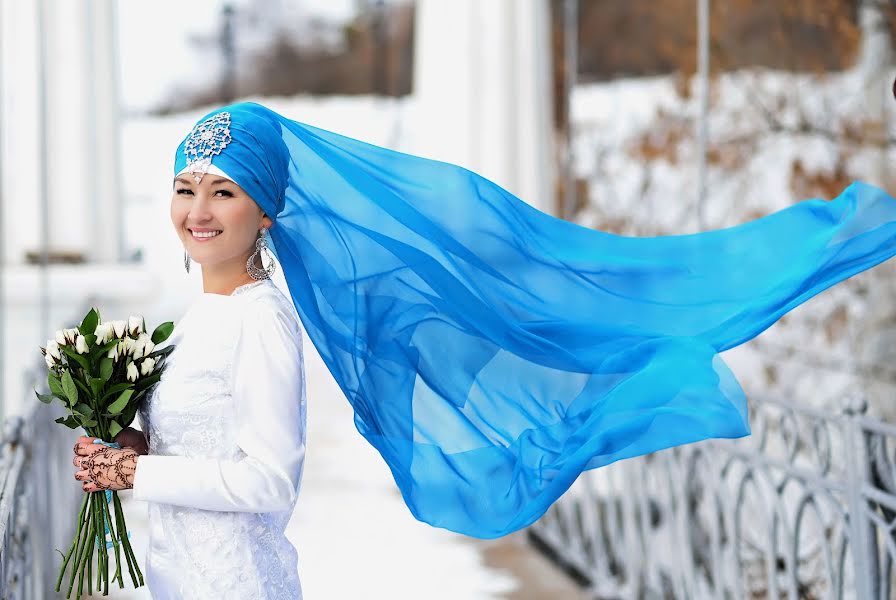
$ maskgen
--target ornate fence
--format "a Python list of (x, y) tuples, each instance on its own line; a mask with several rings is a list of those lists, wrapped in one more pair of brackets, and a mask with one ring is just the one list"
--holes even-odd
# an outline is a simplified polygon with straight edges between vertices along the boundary
[(531, 538), (560, 564), (583, 581), (594, 598), (756, 599), (761, 598), (850, 598), (886, 600), (896, 597), (896, 457), (893, 452), (896, 428), (866, 415), (866, 402), (854, 399), (839, 415), (770, 398), (750, 397), (752, 435), (738, 440), (709, 440), (615, 463), (583, 474), (565, 496), (528, 530)]

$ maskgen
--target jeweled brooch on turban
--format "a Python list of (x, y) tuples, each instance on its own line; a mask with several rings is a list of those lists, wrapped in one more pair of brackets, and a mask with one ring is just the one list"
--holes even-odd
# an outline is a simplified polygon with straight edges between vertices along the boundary
[(229, 128), (231, 121), (229, 112), (220, 112), (195, 125), (184, 145), (184, 150), (188, 163), (188, 170), (192, 173), (196, 183), (200, 183), (203, 175), (207, 173), (213, 157), (221, 152), (232, 139)]

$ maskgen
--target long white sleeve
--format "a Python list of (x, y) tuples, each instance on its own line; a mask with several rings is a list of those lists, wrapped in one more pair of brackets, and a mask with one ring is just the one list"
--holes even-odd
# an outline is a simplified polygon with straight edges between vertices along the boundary
[(237, 444), (246, 456), (239, 460), (229, 460), (148, 454), (139, 457), (134, 477), (133, 497), (139, 500), (219, 511), (265, 512), (291, 510), (297, 498), (304, 466), (305, 444), (305, 387), (301, 329), (293, 315), (275, 303), (255, 300), (245, 307), (240, 335), (236, 343), (232, 367), (232, 391), (238, 431)]

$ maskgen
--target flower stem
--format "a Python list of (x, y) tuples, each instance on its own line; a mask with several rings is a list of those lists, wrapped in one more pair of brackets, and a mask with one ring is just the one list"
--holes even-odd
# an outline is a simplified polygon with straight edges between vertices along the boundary
[[(93, 554), (96, 547), (96, 529), (102, 527), (101, 522), (98, 518), (98, 508), (97, 499), (94, 493), (90, 493), (91, 497), (91, 506), (93, 513), (93, 521), (94, 529), (92, 538), (87, 550), (86, 565), (80, 570), (83, 577), (85, 569), (88, 573), (91, 568), (93, 560)], [(100, 584), (103, 572), (103, 567), (102, 556), (100, 553), (97, 558), (97, 592), (100, 588)], [(88, 574), (88, 588), (91, 588), (91, 578)], [(79, 594), (80, 592), (81, 584), (79, 580)]]
[(85, 512), (88, 502), (88, 495), (85, 493), (78, 517), (78, 526), (76, 534), (69, 550), (60, 569), (55, 588), (56, 593), (60, 592), (61, 583), (64, 577), (66, 568), (80, 540), (84, 524), (84, 518)]
[[(101, 516), (97, 509), (99, 508), (97, 498), (95, 492), (90, 492), (91, 498), (91, 504), (94, 516), (93, 521), (93, 533), (90, 546), (90, 552), (88, 556), (88, 564), (92, 559), (93, 551), (97, 543), (98, 531), (101, 530), (102, 526), (100, 518)], [(100, 553), (97, 557), (97, 586), (98, 592), (101, 585), (102, 577), (102, 554)]]
[[(113, 528), (113, 521), (106, 498), (105, 492), (102, 505), (105, 522), (108, 522), (115, 551), (116, 563), (116, 570), (112, 580), (118, 580), (120, 589), (124, 587), (121, 565), (120, 544), (121, 528), (119, 523)], [(114, 498), (117, 492), (113, 490), (109, 495)]]
[(137, 558), (131, 548), (130, 541), (128, 538), (128, 528), (124, 518), (124, 513), (121, 508), (121, 504), (116, 495), (112, 500), (114, 504), (113, 508), (115, 511), (115, 522), (118, 523), (118, 531), (124, 532), (121, 536), (121, 545), (124, 552), (124, 557), (128, 564), (128, 571), (131, 576), (131, 582), (137, 587), (143, 584), (143, 574), (140, 572), (140, 584), (137, 583), (137, 577), (134, 573), (134, 569), (141, 570), (137, 566)]
[[(78, 573), (82, 573), (84, 557), (86, 556), (86, 551), (91, 545), (93, 538), (93, 511), (88, 508), (85, 524), (85, 535), (76, 552), (76, 558), (71, 575), (67, 597), (70, 597), (74, 585), (75, 577)], [(87, 501), (92, 504), (92, 498)]]
[[(93, 512), (93, 533), (86, 560), (88, 566), (92, 564), (94, 550), (96, 549), (96, 544), (97, 532), (102, 526), (100, 519), (100, 514), (98, 511), (98, 502), (95, 493), (91, 492), (91, 504)], [(97, 592), (100, 589), (103, 575), (103, 566), (102, 553), (98, 553), (97, 560)]]
[[(92, 595), (92, 557), (88, 555), (87, 565), (86, 563), (87, 579), (88, 595)], [(97, 589), (99, 592), (99, 584), (97, 584)], [(99, 568), (96, 574), (99, 575)], [(91, 552), (92, 555), (92, 549)]]
[(127, 533), (127, 529), (123, 509), (118, 494), (113, 492), (113, 500), (117, 522), (119, 523), (119, 531), (124, 532), (121, 537), (130, 574), (135, 587), (144, 586), (143, 576), (138, 564), (136, 556), (131, 546)]
[(97, 549), (98, 559), (98, 568), (97, 591), (99, 592), (102, 586), (104, 589), (104, 595), (108, 594), (108, 574), (109, 570), (108, 566), (109, 558), (106, 543), (106, 537), (105, 533), (106, 527), (104, 513), (102, 508), (105, 501), (105, 490), (91, 492), (94, 496), (94, 502), (96, 513), (96, 520), (97, 540), (94, 545)]

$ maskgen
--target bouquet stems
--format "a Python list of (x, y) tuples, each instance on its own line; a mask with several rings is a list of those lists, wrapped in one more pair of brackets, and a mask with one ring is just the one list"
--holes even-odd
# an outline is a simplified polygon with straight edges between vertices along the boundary
[[(129, 538), (126, 534), (123, 538), (123, 546), (126, 559), (128, 563), (129, 572), (133, 581), (138, 580), (140, 586), (144, 585), (143, 575), (138, 566), (136, 556), (130, 544)], [(124, 517), (124, 513), (118, 494), (113, 492), (112, 496), (116, 517), (116, 521), (119, 526), (119, 531), (127, 531)]]
[(78, 529), (74, 540), (69, 552), (65, 555), (63, 564), (57, 579), (55, 590), (59, 592), (62, 580), (64, 576), (65, 570), (78, 544), (84, 522), (84, 513), (88, 503), (89, 497), (86, 493), (82, 502), (78, 518)]
[[(60, 592), (64, 575), (73, 557), (66, 597), (71, 599), (77, 574), (77, 599), (83, 595), (85, 574), (87, 581), (87, 594), (92, 596), (93, 588), (93, 552), (97, 549), (96, 591), (108, 596), (109, 582), (109, 549), (115, 547), (115, 572), (112, 579), (118, 582), (120, 588), (124, 588), (124, 583), (121, 554), (122, 550), (135, 588), (145, 584), (128, 536), (124, 513), (117, 491), (101, 490), (85, 493), (79, 514), (77, 531), (69, 551), (66, 555), (57, 579), (55, 591)], [(111, 511), (109, 506), (111, 501), (113, 506)], [(111, 540), (107, 542), (107, 533)]]

